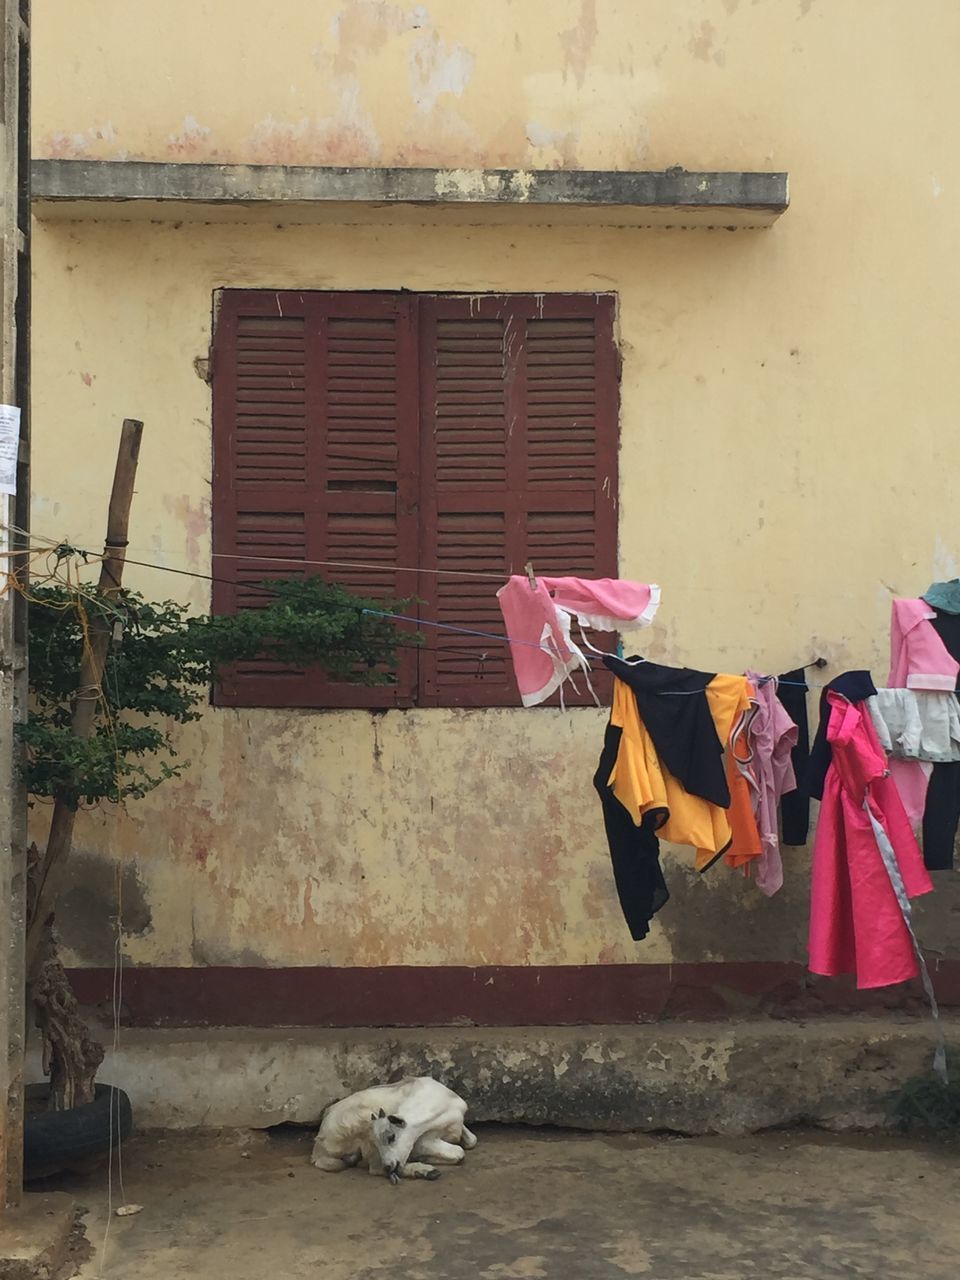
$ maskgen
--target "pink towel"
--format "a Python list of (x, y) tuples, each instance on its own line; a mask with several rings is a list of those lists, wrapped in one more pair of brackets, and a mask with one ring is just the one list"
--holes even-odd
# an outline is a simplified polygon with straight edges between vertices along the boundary
[(650, 625), (660, 603), (660, 587), (623, 580), (537, 577), (535, 590), (524, 576), (514, 575), (497, 594), (506, 625), (516, 678), (524, 707), (542, 703), (577, 669), (589, 671), (588, 661), (570, 635), (572, 617), (584, 626), (599, 630), (623, 632)]

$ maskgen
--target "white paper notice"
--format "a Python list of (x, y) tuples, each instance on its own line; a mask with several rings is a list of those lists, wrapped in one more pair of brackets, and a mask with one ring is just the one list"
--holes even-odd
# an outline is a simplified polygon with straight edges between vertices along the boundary
[(16, 491), (17, 466), (19, 447), (21, 410), (18, 406), (0, 405), (0, 494), (14, 495)]

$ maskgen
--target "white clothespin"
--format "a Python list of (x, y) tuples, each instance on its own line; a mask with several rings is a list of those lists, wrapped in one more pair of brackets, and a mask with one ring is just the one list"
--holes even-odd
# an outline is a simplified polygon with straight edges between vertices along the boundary
[(524, 566), (525, 573), (527, 574), (531, 591), (537, 591), (537, 581), (534, 572), (532, 561), (528, 561)]

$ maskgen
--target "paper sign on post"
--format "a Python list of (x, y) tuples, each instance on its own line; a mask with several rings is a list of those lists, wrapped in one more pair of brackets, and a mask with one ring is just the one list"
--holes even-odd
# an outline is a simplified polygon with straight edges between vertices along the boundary
[(0, 405), (0, 494), (16, 495), (17, 485), (17, 467), (19, 448), (21, 409), (17, 406)]

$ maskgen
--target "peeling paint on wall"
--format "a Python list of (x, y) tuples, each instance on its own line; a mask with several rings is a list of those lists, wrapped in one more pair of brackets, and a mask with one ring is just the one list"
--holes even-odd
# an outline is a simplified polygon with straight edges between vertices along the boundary
[[(258, 0), (232, 0), (230, 24), (219, 22), (214, 8), (166, 0), (162, 20), (132, 23), (125, 0), (76, 0), (68, 16), (37, 12), (34, 44), (48, 53), (36, 59), (34, 151), (38, 156), (204, 162), (368, 165), (378, 163), (527, 169), (541, 164), (627, 169), (646, 151), (652, 123), (648, 110), (650, 73), (666, 62), (664, 31), (676, 27), (667, 10), (645, 12), (642, 28), (610, 16), (595, 0), (526, 0), (522, 5), (486, 0), (482, 9), (454, 0), (436, 0), (430, 7), (378, 0), (286, 0), (276, 22), (265, 32)], [(135, 72), (140, 55), (168, 69), (145, 85)], [(691, 159), (698, 168), (709, 158), (678, 153), (675, 123), (671, 112), (669, 163)], [(189, 47), (179, 40), (184, 28), (192, 32)], [(91, 29), (100, 33), (95, 48), (88, 39)], [(123, 119), (122, 133), (109, 122)]]
[[(578, 138), (577, 128), (561, 129), (551, 128), (536, 120), (527, 121), (525, 128), (528, 141), (534, 150), (548, 152), (552, 150), (556, 153), (556, 159), (554, 163), (564, 167), (576, 167), (576, 150)], [(553, 167), (548, 161), (537, 159), (536, 167)]]
[(201, 545), (205, 545), (209, 535), (211, 515), (210, 503), (207, 498), (195, 503), (189, 495), (165, 495), (164, 504), (176, 523), (179, 537), (183, 540), (187, 562), (190, 568), (199, 568), (201, 563)]
[(596, 0), (581, 0), (579, 19), (573, 27), (560, 33), (559, 39), (564, 55), (563, 79), (571, 72), (579, 86), (583, 85), (587, 67), (597, 39), (598, 29), (596, 10)]
[[(385, 0), (351, 0), (337, 10), (330, 21), (329, 30), (337, 50), (340, 63), (337, 69), (341, 72), (356, 70), (354, 58), (381, 50), (391, 36), (422, 28), (429, 24), (429, 15), (425, 6), (417, 5), (408, 9)], [(321, 6), (314, 6), (314, 12), (322, 11)]]
[(495, 195), (499, 189), (499, 177), (479, 169), (458, 169), (438, 172), (433, 183), (438, 196), (457, 196), (464, 199), (487, 195)]
[[(117, 140), (118, 134), (112, 123), (108, 121), (100, 125), (93, 125), (78, 132), (53, 131), (47, 136), (45, 153), (54, 158), (73, 159), (82, 159), (91, 157), (104, 146), (112, 148)], [(116, 158), (126, 158), (121, 153)]]
[(509, 178), (509, 187), (511, 194), (519, 200), (528, 200), (536, 187), (537, 180), (535, 175), (518, 169)]
[(212, 131), (210, 127), (202, 125), (191, 116), (186, 116), (179, 131), (168, 136), (168, 148), (172, 156), (188, 159), (207, 155), (211, 150)]
[(475, 55), (457, 43), (448, 44), (436, 31), (421, 31), (411, 46), (409, 63), (411, 96), (420, 113), (433, 110), (442, 94), (451, 94), (458, 98), (462, 96), (472, 75), (476, 60)]

